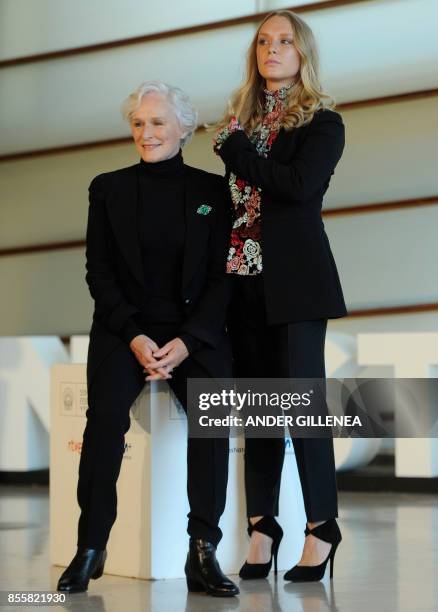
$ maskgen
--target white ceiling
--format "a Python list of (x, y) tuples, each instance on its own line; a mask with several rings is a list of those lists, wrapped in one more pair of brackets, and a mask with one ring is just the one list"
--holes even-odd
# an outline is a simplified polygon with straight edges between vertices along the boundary
[[(128, 131), (120, 116), (119, 110), (122, 100), (143, 80), (158, 78), (182, 87), (199, 109), (201, 122), (212, 121), (218, 118), (230, 93), (240, 82), (244, 65), (244, 54), (255, 27), (251, 24), (105, 51), (0, 70), (0, 154), (127, 136)], [(438, 5), (437, 0), (371, 0), (359, 4), (303, 14), (319, 40), (322, 78), (325, 88), (340, 102), (356, 100), (438, 87), (438, 39), (436, 32)], [(163, 21), (164, 11), (157, 10), (150, 16), (149, 29), (137, 18), (135, 31), (132, 10), (138, 0), (123, 1), (124, 12), (113, 12), (112, 2), (87, 1), (90, 12), (95, 11), (95, 19), (102, 17), (100, 30), (92, 31), (85, 21), (81, 30), (79, 19), (84, 13), (85, 0), (75, 3), (68, 25), (69, 36), (61, 37), (55, 27), (45, 39), (46, 47), (36, 37), (20, 47), (14, 34), (20, 24), (14, 21), (24, 6), (24, 0), (13, 0), (17, 10), (9, 13), (9, 23), (5, 26), (4, 16), (12, 5), (12, 0), (0, 3), (1, 31), (10, 33), (6, 43), (2, 40), (3, 57), (35, 52), (54, 48), (55, 43), (62, 48), (104, 40), (121, 38), (125, 36), (181, 26), (184, 16), (187, 26), (196, 22), (193, 13), (181, 9), (181, 2), (172, 4), (174, 20)], [(211, 0), (197, 4), (197, 22), (210, 21), (272, 8), (285, 3), (239, 1), (239, 13), (231, 0), (221, 1), (221, 12)], [(60, 6), (52, 23), (65, 26), (66, 10), (72, 12), (71, 2), (56, 0)], [(45, 0), (37, 5), (54, 6), (54, 1)], [(151, 2), (141, 3), (150, 12)], [(99, 2), (100, 13), (95, 10)]]

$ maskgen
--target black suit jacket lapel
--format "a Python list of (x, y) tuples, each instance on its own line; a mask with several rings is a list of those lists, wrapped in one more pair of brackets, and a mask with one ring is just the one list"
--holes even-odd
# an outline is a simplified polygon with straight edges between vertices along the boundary
[(138, 217), (137, 213), (138, 209), (138, 164), (126, 169), (124, 174), (117, 181), (115, 179), (107, 198), (107, 208), (110, 221), (113, 228), (113, 232), (118, 243), (120, 249), (132, 272), (137, 281), (143, 286), (144, 284), (143, 268), (138, 233)]

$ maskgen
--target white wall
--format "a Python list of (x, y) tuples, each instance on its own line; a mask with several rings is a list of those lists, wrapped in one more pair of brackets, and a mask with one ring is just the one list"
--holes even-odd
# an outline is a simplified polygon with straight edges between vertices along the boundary
[[(162, 10), (153, 0), (95, 0), (77, 0), (73, 3), (69, 0), (2, 0), (0, 4), (1, 36), (1, 59), (16, 57), (115, 40), (195, 25), (250, 13), (254, 11), (255, 4), (254, 0), (241, 0), (237, 3), (232, 0), (223, 0), (219, 3), (215, 2), (201, 2), (194, 0), (166, 0), (166, 10)], [(14, 28), (6, 27), (12, 23)]]
[[(200, 122), (217, 120), (231, 92), (240, 82), (244, 64), (244, 55), (254, 32), (253, 23), (224, 29), (66, 58), (14, 67), (0, 71), (0, 154), (11, 153), (61, 145), (119, 137), (127, 133), (118, 109), (122, 100), (144, 80), (158, 78), (180, 86), (187, 91), (200, 111)], [(438, 3), (434, 0), (379, 0), (310, 13), (304, 16), (316, 33), (322, 59), (322, 78), (325, 88), (340, 102), (355, 100), (436, 87), (436, 66), (438, 62), (438, 39), (435, 35), (435, 25), (438, 21)], [(12, 20), (4, 28), (13, 31), (18, 40), (26, 40), (26, 35), (17, 35), (18, 23)], [(73, 30), (77, 31), (75, 21), (82, 11), (70, 2)], [(199, 2), (199, 6), (213, 6), (213, 2)], [(156, 14), (163, 18), (164, 11), (156, 9)], [(109, 12), (114, 20), (118, 12)], [(88, 28), (86, 19), (82, 28)]]
[[(280, 0), (222, 0), (218, 2), (211, 0), (166, 0), (164, 11), (152, 0), (74, 0), (0, 0), (0, 59), (17, 57), (143, 35), (228, 19), (254, 13), (288, 7), (290, 3)], [(313, 0), (295, 0), (294, 7), (313, 3)]]
[[(164, 77), (185, 87), (200, 110), (203, 120), (216, 120), (230, 91), (240, 78), (244, 50), (255, 26), (247, 25), (188, 37), (0, 71), (0, 123), (2, 151), (18, 151), (127, 134), (127, 128), (119, 117), (119, 104), (130, 88), (146, 77)], [(427, 0), (382, 0), (309, 13), (306, 17), (318, 36), (323, 58), (323, 70), (329, 91), (349, 99), (436, 86), (437, 40), (430, 32), (438, 18), (438, 3)], [(437, 195), (438, 121), (437, 97), (343, 111), (348, 143), (325, 200), (325, 208)], [(436, 231), (438, 207), (432, 206), (378, 213), (326, 218), (325, 223), (350, 309), (438, 300)], [(137, 162), (134, 146), (127, 144), (0, 163), (0, 247), (84, 239), (87, 215), (87, 186), (94, 175)], [(93, 307), (84, 280), (84, 250), (74, 249), (0, 258), (0, 335), (87, 333)], [(143, 12), (133, 19), (133, 1), (123, 4), (123, 18), (120, 3), (80, 0), (73, 5), (62, 0), (31, 2), (0, 0), (0, 38), (4, 56), (43, 51), (42, 43), (57, 48), (120, 37), (146, 31), (140, 17), (151, 9), (149, 1), (138, 4)], [(232, 6), (228, 3), (196, 3), (199, 22), (277, 7), (278, 2), (244, 2)], [(198, 133), (183, 154), (187, 163), (223, 174), (222, 161), (211, 152), (211, 134)], [(195, 23), (189, 13), (195, 2), (180, 3), (174, 12), (155, 7), (149, 31)], [(47, 24), (51, 33), (38, 34), (39, 23)]]
[[(325, 199), (324, 209), (357, 204), (404, 199), (438, 194), (436, 163), (438, 156), (438, 106), (436, 98), (369, 107), (342, 112), (346, 128), (346, 146), (344, 154), (335, 172)], [(88, 150), (0, 163), (0, 247), (67, 240), (76, 240), (84, 237), (87, 211), (87, 188), (92, 177), (99, 173), (136, 163), (137, 155), (133, 144), (101, 147)], [(186, 162), (223, 175), (223, 163), (211, 150), (211, 133), (199, 132), (184, 151)], [(331, 233), (338, 222), (337, 217), (328, 221)], [(371, 215), (372, 223), (379, 223), (381, 216)], [(346, 222), (356, 226), (357, 216)], [(421, 235), (415, 235), (415, 242), (420, 241)], [(405, 212), (394, 213), (404, 218)]]

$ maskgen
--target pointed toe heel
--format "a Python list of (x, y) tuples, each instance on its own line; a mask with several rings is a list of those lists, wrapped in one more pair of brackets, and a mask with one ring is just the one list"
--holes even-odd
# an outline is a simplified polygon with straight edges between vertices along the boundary
[(327, 564), (330, 560), (330, 579), (333, 579), (334, 561), (336, 551), (342, 539), (341, 531), (335, 519), (330, 519), (310, 530), (306, 525), (305, 534), (306, 536), (310, 534), (332, 545), (331, 549), (326, 558), (321, 564), (314, 566), (304, 566), (296, 565), (284, 574), (284, 580), (295, 582), (320, 581), (324, 577)]
[(255, 579), (266, 578), (271, 570), (272, 562), (274, 562), (274, 572), (277, 576), (278, 568), (277, 560), (279, 547), (283, 536), (283, 531), (281, 527), (277, 522), (274, 517), (265, 516), (253, 525), (249, 522), (248, 527), (248, 534), (250, 538), (254, 530), (269, 536), (273, 540), (272, 544), (270, 561), (266, 563), (260, 563), (254, 564), (245, 562), (239, 572), (240, 579)]

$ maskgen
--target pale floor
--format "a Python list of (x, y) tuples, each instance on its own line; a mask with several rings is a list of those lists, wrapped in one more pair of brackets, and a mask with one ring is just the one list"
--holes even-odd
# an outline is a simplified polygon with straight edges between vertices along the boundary
[[(148, 581), (106, 576), (91, 582), (88, 593), (71, 595), (63, 606), (39, 607), (25, 606), (6, 609), (29, 610), (34, 609), (115, 612), (157, 611), (164, 612), (200, 612), (237, 610), (244, 612), (323, 612), (329, 610), (347, 612), (438, 611), (438, 496), (410, 494), (376, 493), (341, 493), (339, 497), (340, 516), (338, 520), (344, 537), (336, 555), (334, 580), (330, 583), (327, 572), (322, 582), (305, 584), (286, 583), (280, 573), (277, 580), (241, 581), (234, 576), (242, 592), (238, 598), (220, 599), (198, 594), (187, 595), (185, 580)], [(49, 566), (48, 539), (48, 524), (49, 502), (47, 488), (24, 488), (0, 487), (0, 590), (54, 590), (62, 568)], [(32, 522), (26, 520), (30, 503), (32, 507)]]

